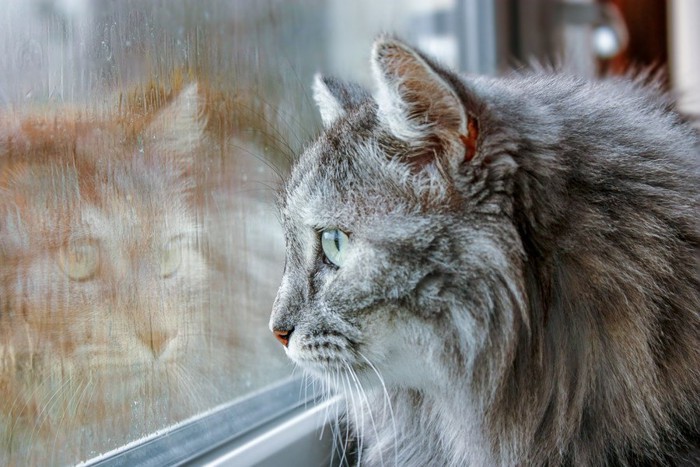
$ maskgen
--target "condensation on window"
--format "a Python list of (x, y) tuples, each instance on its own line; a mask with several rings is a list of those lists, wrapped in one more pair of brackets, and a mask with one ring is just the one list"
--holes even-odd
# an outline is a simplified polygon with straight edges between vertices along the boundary
[(3, 3), (0, 13), (0, 464), (68, 464), (91, 458), (287, 377), (293, 372), (281, 348), (268, 331), (267, 322), (284, 264), (284, 243), (274, 204), (277, 189), (290, 163), (319, 127), (309, 90), (313, 72), (331, 71), (365, 81), (369, 46), (376, 32), (410, 24), (410, 2), (273, 1), (198, 1), (18, 0)]

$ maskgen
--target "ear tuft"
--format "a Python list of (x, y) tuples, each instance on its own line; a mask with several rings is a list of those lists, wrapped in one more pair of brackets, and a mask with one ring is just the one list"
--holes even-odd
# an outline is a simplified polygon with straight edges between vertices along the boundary
[(467, 133), (466, 112), (455, 90), (445, 77), (447, 73), (410, 46), (394, 38), (382, 36), (374, 44), (372, 51), (372, 70), (378, 90), (376, 97), (379, 109), (379, 115), (397, 137), (410, 142), (424, 139), (446, 132)]
[(316, 73), (312, 87), (314, 98), (319, 109), (324, 127), (327, 128), (331, 126), (339, 119), (345, 116), (351, 110), (357, 107), (370, 98), (369, 93), (360, 86), (353, 83), (346, 83), (331, 77), (327, 77)]
[(329, 80), (321, 75), (317, 73), (314, 77), (314, 81), (312, 86), (314, 99), (319, 109), (324, 127), (329, 127), (338, 119), (345, 115), (345, 110), (341, 104), (336, 98), (329, 88)]

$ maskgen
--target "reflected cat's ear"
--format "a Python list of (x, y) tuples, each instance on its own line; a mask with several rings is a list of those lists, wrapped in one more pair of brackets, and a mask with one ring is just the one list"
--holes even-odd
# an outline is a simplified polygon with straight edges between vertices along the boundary
[(177, 155), (191, 154), (202, 141), (206, 124), (206, 119), (204, 115), (204, 100), (199, 92), (198, 85), (194, 83), (187, 86), (171, 103), (161, 110), (147, 128), (145, 135), (148, 141), (152, 143), (159, 152)]
[[(397, 138), (418, 146), (429, 141), (432, 145), (459, 138), (466, 145), (475, 145), (476, 134), (474, 124), (468, 121), (468, 114), (447, 72), (442, 70), (429, 59), (399, 40), (388, 37), (380, 37), (374, 44), (371, 57), (373, 74), (378, 89), (376, 97), (379, 118)], [(476, 148), (467, 148), (466, 160), (470, 160)], [(475, 140), (466, 143), (463, 138)]]
[(327, 128), (340, 118), (345, 116), (350, 110), (357, 107), (364, 102), (370, 99), (370, 95), (366, 90), (357, 84), (343, 82), (333, 78), (316, 74), (312, 86), (314, 99), (319, 109), (324, 127)]

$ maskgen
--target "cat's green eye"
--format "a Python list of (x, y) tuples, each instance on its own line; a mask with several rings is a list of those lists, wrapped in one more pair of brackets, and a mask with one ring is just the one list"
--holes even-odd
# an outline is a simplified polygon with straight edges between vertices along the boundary
[(338, 229), (328, 229), (321, 232), (321, 246), (326, 259), (331, 263), (339, 267), (343, 265), (347, 252), (349, 244), (349, 238), (346, 233)]
[(97, 245), (91, 241), (81, 241), (77, 242), (72, 242), (63, 246), (59, 251), (58, 262), (61, 269), (71, 280), (81, 281), (89, 279), (96, 273), (99, 265), (99, 251)]
[(182, 240), (180, 237), (176, 237), (167, 242), (161, 250), (160, 261), (160, 275), (165, 278), (171, 276), (177, 272), (181, 265), (182, 261)]

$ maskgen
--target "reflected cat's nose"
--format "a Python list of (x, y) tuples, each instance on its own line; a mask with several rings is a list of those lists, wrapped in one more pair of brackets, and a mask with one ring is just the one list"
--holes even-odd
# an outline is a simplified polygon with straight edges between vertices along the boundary
[(273, 329), (273, 333), (277, 340), (281, 342), (283, 346), (287, 347), (288, 345), (289, 339), (294, 329), (293, 328), (289, 330), (283, 330)]
[(147, 331), (140, 335), (141, 339), (151, 350), (155, 358), (158, 357), (167, 349), (168, 345), (175, 337), (176, 333), (164, 331), (155, 331), (151, 330), (150, 332)]

